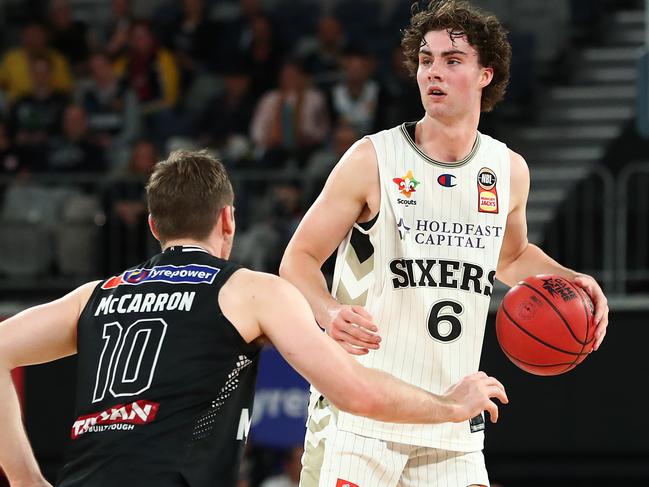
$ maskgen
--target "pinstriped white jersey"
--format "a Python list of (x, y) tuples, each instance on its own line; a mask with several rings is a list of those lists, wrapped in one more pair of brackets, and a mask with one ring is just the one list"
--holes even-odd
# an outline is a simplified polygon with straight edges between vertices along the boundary
[[(363, 305), (374, 318), (382, 338), (380, 349), (358, 358), (363, 365), (383, 370), (438, 395), (466, 375), (478, 371), (490, 298), (509, 207), (510, 161), (507, 147), (489, 136), (478, 134), (472, 151), (464, 160), (453, 163), (435, 162), (414, 144), (414, 123), (404, 125), (369, 136), (377, 154), (381, 189), (381, 202), (378, 216), (371, 225), (355, 225), (338, 249), (332, 293), (341, 303)], [(481, 416), (460, 424), (408, 425), (379, 422), (341, 412), (338, 422), (339, 429), (384, 440), (456, 451), (476, 451), (483, 447), (484, 420)]]

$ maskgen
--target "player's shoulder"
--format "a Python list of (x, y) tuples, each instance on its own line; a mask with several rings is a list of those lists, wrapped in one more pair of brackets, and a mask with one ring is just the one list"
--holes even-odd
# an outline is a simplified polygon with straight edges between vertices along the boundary
[(529, 170), (528, 165), (526, 161), (523, 156), (516, 152), (511, 149), (508, 149), (510, 158), (510, 167), (512, 182), (514, 183), (519, 182), (523, 182), (527, 179), (529, 179)]
[(241, 267), (234, 272), (223, 287), (223, 290), (230, 294), (234, 294), (239, 297), (243, 304), (251, 304), (284, 294), (293, 292), (294, 286), (284, 279), (276, 275), (264, 272), (256, 271)]
[(377, 160), (376, 152), (373, 144), (368, 137), (363, 137), (355, 142), (346, 152), (341, 159), (339, 164), (343, 166), (350, 167), (360, 170), (365, 170), (372, 166), (376, 166)]
[[(352, 199), (365, 202), (372, 187), (378, 187), (378, 159), (373, 145), (369, 139), (363, 138), (354, 143), (341, 158), (332, 171), (325, 186), (323, 193), (338, 200), (345, 200)], [(357, 184), (362, 180), (364, 184)], [(375, 180), (371, 179), (373, 175)]]
[(66, 303), (66, 306), (70, 306), (78, 309), (79, 316), (90, 300), (94, 292), (103, 281), (99, 280), (95, 280), (86, 283), (78, 287), (62, 297), (59, 301)]

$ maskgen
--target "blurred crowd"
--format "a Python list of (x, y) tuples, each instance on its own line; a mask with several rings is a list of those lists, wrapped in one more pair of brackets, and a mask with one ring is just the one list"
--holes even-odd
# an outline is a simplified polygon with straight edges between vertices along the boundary
[[(176, 148), (210, 148), (227, 164), (235, 184), (239, 235), (234, 258), (258, 270), (276, 271), (284, 247), (309, 203), (316, 197), (335, 162), (361, 136), (422, 117), (419, 91), (405, 69), (399, 45), (401, 31), (410, 17), (410, 2), (395, 0), (165, 0), (138, 2), (123, 0), (16, 0), (5, 3), (0, 47), (5, 47), (0, 60), (0, 169), (1, 225), (11, 224), (26, 234), (12, 242), (0, 237), (0, 248), (5, 252), (51, 252), (40, 266), (0, 262), (0, 273), (23, 275), (50, 273), (86, 275), (113, 272), (139, 261), (154, 247), (146, 231), (143, 183), (157, 160)], [(576, 36), (586, 37), (600, 19), (607, 1), (560, 0), (536, 1), (483, 0), (474, 2), (495, 12), (510, 29), (514, 55), (512, 80), (504, 108), (484, 120), (482, 124), (496, 131), (498, 117), (524, 115), (533, 102), (536, 78), (546, 67), (562, 61), (562, 55)], [(55, 222), (54, 249), (25, 248), (21, 242)], [(107, 242), (94, 252), (82, 251), (93, 242)], [(77, 262), (62, 262), (68, 254), (79, 258)], [(83, 223), (89, 241), (83, 242)]]
[[(408, 23), (411, 2), (400, 0), (156, 0), (132, 2), (125, 0), (14, 0), (0, 3), (0, 276), (97, 276), (115, 272), (141, 261), (156, 248), (147, 230), (144, 184), (155, 163), (176, 148), (209, 148), (226, 163), (235, 185), (238, 234), (233, 259), (257, 270), (276, 272), (285, 245), (341, 155), (361, 136), (423, 116), (417, 87), (406, 71), (399, 45), (401, 29)], [(573, 42), (588, 42), (611, 0), (474, 0), (477, 4), (494, 11), (510, 30), (514, 56), (506, 103), (483, 120), (482, 130), (492, 134), (507, 118), (518, 120), (532, 110), (538, 79), (553, 77)], [(296, 487), (301, 447), (277, 452), (251, 447), (239, 487)]]

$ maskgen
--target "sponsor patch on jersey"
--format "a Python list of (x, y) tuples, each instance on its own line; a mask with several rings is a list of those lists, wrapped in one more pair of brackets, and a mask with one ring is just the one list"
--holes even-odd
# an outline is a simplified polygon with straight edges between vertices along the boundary
[(479, 414), (469, 420), (470, 428), (471, 433), (474, 433), (485, 430), (485, 425), (484, 418), (482, 414)]
[(360, 486), (356, 484), (346, 480), (339, 478), (338, 477), (337, 482), (335, 487), (358, 487)]
[[(408, 199), (412, 198), (412, 194), (416, 192), (416, 188), (420, 183), (413, 174), (412, 170), (409, 170), (405, 176), (401, 177), (393, 178), (393, 182), (397, 185), (398, 192), (404, 196)], [(397, 201), (401, 203), (401, 199)]]
[(399, 233), (400, 239), (403, 240), (405, 239), (406, 235), (410, 233), (411, 227), (406, 224), (403, 218), (400, 218), (400, 219), (397, 225), (397, 229)]
[(497, 181), (496, 174), (490, 168), (484, 167), (479, 171), (477, 180), (478, 192), (478, 211), (484, 213), (498, 213), (498, 198), (496, 185)]
[(99, 412), (81, 416), (74, 422), (71, 432), (71, 438), (74, 440), (83, 434), (117, 430), (129, 431), (134, 429), (136, 425), (144, 425), (154, 420), (159, 408), (159, 403), (143, 400), (139, 400), (125, 405), (119, 404)]
[(455, 175), (449, 174), (443, 174), (438, 177), (437, 181), (441, 186), (449, 188), (454, 187), (457, 185), (456, 179), (457, 179)]
[(102, 289), (112, 289), (122, 285), (138, 285), (150, 282), (160, 282), (172, 284), (212, 284), (220, 269), (205, 265), (189, 264), (191, 265), (179, 266), (168, 265), (162, 266), (157, 266), (150, 269), (138, 269), (126, 271), (122, 274), (111, 278), (102, 285)]

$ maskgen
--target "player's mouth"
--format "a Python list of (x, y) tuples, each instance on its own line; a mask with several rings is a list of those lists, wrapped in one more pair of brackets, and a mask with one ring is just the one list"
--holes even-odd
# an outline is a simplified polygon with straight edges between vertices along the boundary
[(427, 89), (427, 95), (432, 97), (435, 98), (441, 98), (447, 95), (446, 94), (442, 89), (436, 86), (432, 86)]

